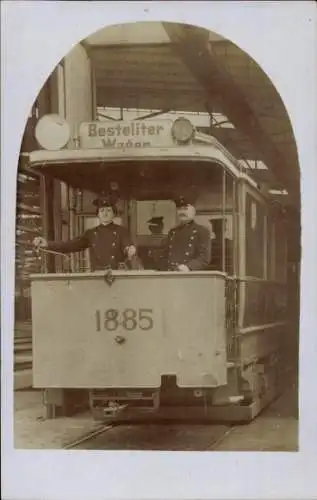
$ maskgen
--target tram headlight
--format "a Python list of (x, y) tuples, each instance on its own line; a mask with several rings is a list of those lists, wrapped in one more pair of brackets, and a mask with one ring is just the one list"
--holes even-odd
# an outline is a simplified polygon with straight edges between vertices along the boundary
[(175, 120), (172, 126), (172, 135), (175, 140), (180, 143), (183, 144), (187, 143), (193, 138), (195, 131), (194, 127), (190, 120), (189, 119), (180, 117)]
[(69, 141), (71, 133), (70, 126), (64, 118), (57, 114), (46, 114), (40, 118), (36, 125), (35, 130), (35, 137), (39, 145), (43, 148), (47, 150), (56, 151), (61, 149), (66, 146)]

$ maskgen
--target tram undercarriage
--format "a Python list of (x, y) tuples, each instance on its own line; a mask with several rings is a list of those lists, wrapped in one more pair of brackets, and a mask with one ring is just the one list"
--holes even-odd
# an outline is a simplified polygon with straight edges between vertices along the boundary
[[(79, 411), (89, 410), (94, 419), (109, 423), (120, 422), (172, 421), (187, 422), (195, 421), (245, 423), (255, 418), (264, 408), (281, 394), (283, 387), (282, 373), (278, 364), (269, 358), (259, 363), (255, 363), (252, 368), (252, 375), (246, 374), (247, 378), (240, 378), (240, 395), (233, 395), (234, 383), (220, 389), (181, 389), (176, 386), (174, 377), (163, 377), (162, 385), (158, 390), (141, 389), (122, 390), (80, 389), (44, 389), (44, 401), (46, 418), (53, 418), (61, 416), (70, 416)], [(238, 378), (236, 374), (231, 378)], [(167, 380), (168, 387), (164, 386)]]

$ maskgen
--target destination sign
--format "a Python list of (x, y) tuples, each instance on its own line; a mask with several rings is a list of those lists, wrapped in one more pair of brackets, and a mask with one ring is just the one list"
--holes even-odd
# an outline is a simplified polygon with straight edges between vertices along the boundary
[(114, 149), (139, 149), (149, 147), (168, 146), (173, 145), (173, 140), (171, 132), (172, 124), (172, 120), (154, 120), (133, 121), (126, 122), (124, 121), (105, 121), (86, 123), (81, 124), (79, 133), (80, 137), (80, 144), (82, 149)]

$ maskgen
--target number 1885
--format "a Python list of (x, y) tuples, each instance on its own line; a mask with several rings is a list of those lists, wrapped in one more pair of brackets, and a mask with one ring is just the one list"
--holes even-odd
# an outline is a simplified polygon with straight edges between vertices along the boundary
[(152, 316), (153, 314), (153, 309), (139, 309), (137, 310), (129, 308), (122, 311), (115, 309), (109, 309), (103, 312), (97, 309), (95, 314), (96, 320), (96, 330), (99, 331), (103, 330), (112, 331), (116, 331), (119, 327), (131, 331), (136, 329), (149, 330), (153, 328), (154, 324)]

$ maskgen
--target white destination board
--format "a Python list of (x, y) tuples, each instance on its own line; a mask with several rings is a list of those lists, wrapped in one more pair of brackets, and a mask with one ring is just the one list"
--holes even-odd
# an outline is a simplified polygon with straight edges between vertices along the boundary
[(82, 149), (109, 149), (113, 148), (120, 149), (130, 149), (160, 146), (162, 147), (173, 145), (173, 140), (171, 131), (172, 127), (172, 120), (154, 120), (133, 121), (126, 122), (124, 121), (105, 121), (85, 123), (81, 124), (79, 133), (80, 137), (80, 144)]

